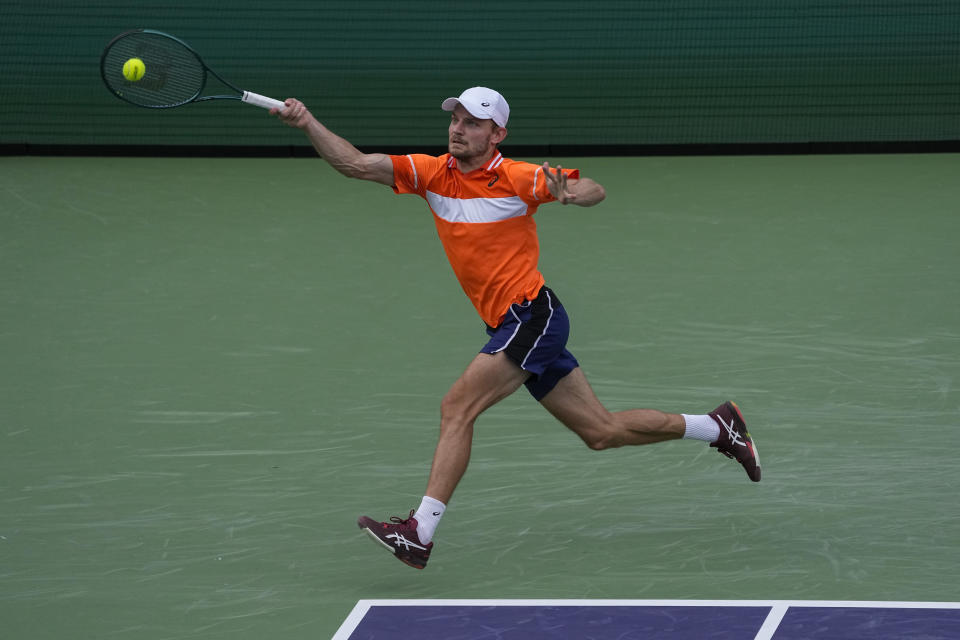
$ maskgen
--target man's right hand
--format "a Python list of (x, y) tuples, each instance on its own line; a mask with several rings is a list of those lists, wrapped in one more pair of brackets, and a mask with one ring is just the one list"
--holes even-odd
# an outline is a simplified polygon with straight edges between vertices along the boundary
[(283, 110), (277, 109), (271, 109), (270, 113), (276, 115), (280, 121), (292, 127), (304, 130), (310, 125), (314, 118), (303, 102), (294, 98), (287, 98), (284, 102), (286, 106)]

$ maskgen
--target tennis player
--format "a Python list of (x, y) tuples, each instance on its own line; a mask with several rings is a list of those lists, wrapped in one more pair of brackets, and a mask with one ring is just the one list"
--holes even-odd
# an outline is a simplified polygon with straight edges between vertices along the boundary
[(688, 415), (643, 408), (611, 413), (600, 403), (573, 355), (566, 348), (569, 325), (564, 307), (538, 269), (538, 237), (533, 216), (540, 205), (553, 202), (590, 208), (605, 199), (604, 187), (575, 170), (516, 161), (503, 157), (497, 146), (507, 137), (509, 103), (495, 90), (475, 86), (442, 102), (441, 108), (451, 113), (448, 129), (448, 153), (441, 156), (366, 154), (325, 128), (298, 99), (287, 99), (283, 111), (271, 110), (284, 123), (303, 130), (320, 156), (343, 175), (388, 185), (398, 194), (416, 194), (426, 200), (450, 263), (462, 287), (485, 324), (489, 339), (442, 400), (440, 433), (422, 503), (405, 518), (394, 517), (383, 523), (363, 515), (357, 524), (404, 563), (418, 569), (424, 568), (431, 554), (435, 530), (469, 463), (474, 423), (480, 414), (522, 386), (552, 414), (594, 450), (655, 443), (682, 438), (703, 440), (743, 466), (752, 482), (760, 481), (761, 470), (756, 449), (737, 405), (727, 401), (708, 414)]

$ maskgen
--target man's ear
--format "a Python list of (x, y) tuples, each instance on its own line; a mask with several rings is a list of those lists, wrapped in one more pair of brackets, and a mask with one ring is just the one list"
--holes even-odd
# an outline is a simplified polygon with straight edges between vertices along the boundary
[(507, 128), (503, 127), (496, 126), (496, 127), (492, 135), (492, 140), (495, 144), (499, 144), (506, 138), (507, 134)]

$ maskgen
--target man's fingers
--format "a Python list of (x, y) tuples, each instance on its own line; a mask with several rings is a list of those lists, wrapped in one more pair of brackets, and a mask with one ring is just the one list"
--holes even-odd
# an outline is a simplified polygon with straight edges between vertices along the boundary
[(549, 184), (554, 183), (555, 179), (552, 173), (548, 162), (544, 162), (542, 167), (545, 176)]
[(304, 108), (302, 103), (294, 99), (289, 99), (285, 102), (287, 103), (287, 108), (283, 110), (282, 115), (287, 122), (295, 122), (302, 114)]
[(565, 204), (576, 199), (576, 195), (568, 191), (568, 176), (563, 172), (561, 164), (556, 166), (555, 170), (550, 167), (548, 162), (544, 162), (542, 166), (547, 183), (548, 188), (561, 204)]
[(566, 191), (567, 179), (567, 175), (563, 171), (561, 165), (557, 165), (556, 170), (556, 180), (558, 185), (561, 190)]
[(562, 172), (562, 168), (559, 164), (554, 171), (550, 166), (548, 162), (544, 162), (542, 166), (545, 176), (548, 182), (559, 186), (565, 182), (565, 177)]

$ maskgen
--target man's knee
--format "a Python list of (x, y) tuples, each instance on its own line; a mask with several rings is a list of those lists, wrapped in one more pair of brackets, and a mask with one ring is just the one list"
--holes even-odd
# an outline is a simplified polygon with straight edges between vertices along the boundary
[(440, 404), (441, 424), (454, 421), (463, 414), (463, 405), (458, 400), (453, 392), (448, 392), (442, 399)]
[(441, 432), (448, 432), (461, 430), (471, 428), (476, 418), (475, 410), (471, 408), (471, 404), (468, 399), (452, 390), (442, 398), (440, 407), (441, 415)]

